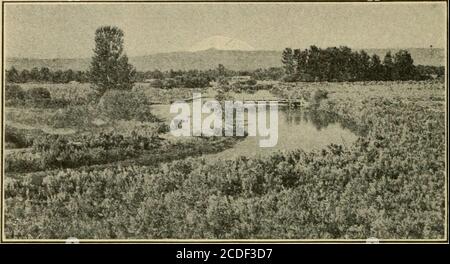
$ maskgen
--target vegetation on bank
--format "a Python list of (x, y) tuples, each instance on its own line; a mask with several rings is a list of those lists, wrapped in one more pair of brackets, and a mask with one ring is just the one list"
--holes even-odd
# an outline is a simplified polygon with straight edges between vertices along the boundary
[[(90, 170), (63, 170), (47, 172), (41, 182), (34, 182), (30, 175), (6, 179), (6, 236), (17, 238), (66, 238), (73, 235), (79, 238), (284, 238), (302, 239), (347, 238), (365, 239), (369, 237), (397, 239), (444, 238), (445, 166), (445, 115), (441, 84), (434, 84), (423, 89), (413, 88), (410, 95), (400, 92), (389, 97), (389, 88), (374, 90), (369, 86), (350, 87), (354, 93), (338, 93), (340, 87), (323, 87), (329, 93), (328, 98), (320, 101), (317, 110), (333, 112), (367, 130), (367, 135), (349, 146), (333, 145), (320, 151), (306, 152), (300, 150), (288, 153), (277, 153), (265, 158), (240, 158), (223, 161), (212, 161), (188, 158), (155, 167), (139, 166), (112, 166)], [(409, 89), (407, 83), (400, 89)], [(361, 89), (368, 92), (358, 94)]]

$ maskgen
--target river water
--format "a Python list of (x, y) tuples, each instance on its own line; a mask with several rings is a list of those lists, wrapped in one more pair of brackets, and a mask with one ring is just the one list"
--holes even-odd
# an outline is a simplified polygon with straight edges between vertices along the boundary
[[(303, 110), (301, 108), (291, 109), (279, 105), (278, 112), (278, 139), (277, 144), (273, 147), (260, 147), (259, 143), (261, 139), (268, 137), (254, 136), (248, 136), (244, 139), (236, 143), (233, 147), (218, 153), (206, 155), (209, 158), (233, 158), (239, 156), (263, 156), (271, 153), (275, 151), (287, 151), (297, 149), (301, 149), (308, 151), (325, 148), (329, 144), (335, 144), (348, 145), (355, 141), (358, 136), (342, 122), (334, 116), (326, 113)], [(170, 105), (153, 105), (152, 110), (156, 116), (163, 119), (169, 124), (176, 114), (170, 114)], [(246, 112), (245, 116), (246, 122), (249, 117)]]

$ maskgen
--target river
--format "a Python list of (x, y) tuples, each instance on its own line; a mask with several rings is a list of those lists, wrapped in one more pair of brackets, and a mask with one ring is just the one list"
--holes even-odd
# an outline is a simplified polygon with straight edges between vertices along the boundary
[[(329, 114), (307, 110), (300, 108), (290, 109), (283, 106), (279, 106), (278, 113), (278, 139), (277, 144), (273, 147), (259, 147), (261, 136), (248, 136), (234, 145), (235, 146), (218, 153), (206, 155), (209, 158), (233, 158), (241, 155), (246, 156), (261, 156), (269, 154), (275, 151), (287, 151), (297, 149), (301, 149), (308, 151), (325, 148), (329, 144), (335, 144), (348, 145), (355, 141), (358, 136), (354, 133), (335, 117)], [(156, 116), (163, 119), (169, 124), (172, 119), (177, 114), (169, 114), (170, 105), (153, 105), (152, 110)], [(246, 112), (245, 117), (247, 121), (249, 117)]]

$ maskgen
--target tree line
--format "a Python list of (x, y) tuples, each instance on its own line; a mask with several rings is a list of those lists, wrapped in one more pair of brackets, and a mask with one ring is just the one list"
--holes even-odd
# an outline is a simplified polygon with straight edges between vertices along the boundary
[[(30, 82), (53, 83), (68, 83), (73, 81), (81, 83), (94, 83), (101, 91), (114, 87), (118, 89), (131, 89), (134, 82), (152, 82), (155, 87), (164, 88), (183, 87), (188, 88), (207, 87), (211, 81), (218, 81), (224, 78), (235, 76), (250, 76), (255, 80), (314, 81), (384, 81), (407, 80), (421, 80), (445, 76), (445, 66), (427, 66), (419, 65), (415, 66), (411, 54), (405, 50), (401, 50), (393, 55), (388, 51), (382, 60), (376, 53), (370, 56), (364, 51), (354, 51), (345, 46), (322, 49), (315, 46), (303, 50), (299, 49), (286, 48), (281, 55), (282, 67), (274, 67), (249, 71), (241, 71), (228, 69), (220, 63), (215, 69), (203, 70), (174, 70), (162, 71), (158, 70), (148, 71), (136, 71), (132, 65), (128, 63), (128, 58), (123, 53), (123, 32), (115, 27), (102, 27), (96, 31), (96, 47), (90, 69), (86, 71), (62, 70), (53, 71), (46, 67), (20, 70), (13, 67), (6, 71), (6, 81), (10, 83), (25, 83)], [(110, 48), (111, 43), (115, 43), (114, 49)]]
[[(306, 74), (305, 69), (298, 74), (297, 73), (294, 66), (294, 71), (290, 70), (287, 71), (286, 67), (272, 67), (265, 69), (260, 68), (253, 71), (238, 71), (227, 69), (220, 64), (217, 68), (208, 70), (174, 70), (162, 71), (158, 70), (144, 71), (136, 71), (133, 77), (134, 82), (147, 82), (151, 81), (160, 84), (161, 88), (168, 88), (182, 86), (187, 88), (202, 87), (208, 86), (210, 81), (217, 81), (222, 78), (245, 75), (250, 76), (255, 80), (279, 80), (283, 79), (287, 81), (315, 81), (314, 75)], [(15, 67), (11, 67), (6, 73), (6, 81), (10, 83), (26, 83), (31, 82), (54, 83), (68, 83), (73, 81), (81, 83), (86, 83), (90, 81), (89, 71), (85, 71), (61, 70), (53, 71), (45, 67), (41, 68), (33, 68), (31, 71), (26, 69), (19, 71)], [(445, 76), (445, 66), (416, 65), (414, 70), (415, 74), (413, 79), (418, 80), (428, 79), (432, 76), (437, 77)], [(387, 80), (396, 80), (393, 78), (387, 78), (393, 74), (387, 74), (383, 64), (374, 68), (379, 69), (369, 75), (366, 80), (372, 80), (376, 81)], [(339, 81), (349, 81), (358, 79), (343, 79)], [(326, 80), (332, 81), (332, 78)]]
[[(208, 86), (210, 81), (217, 81), (222, 78), (237, 76), (251, 76), (257, 80), (279, 80), (283, 75), (283, 69), (274, 67), (267, 69), (258, 69), (254, 71), (239, 71), (228, 69), (220, 63), (216, 68), (207, 70), (170, 70), (162, 71), (157, 69), (148, 71), (135, 71), (131, 73), (130, 81), (135, 82), (160, 82), (171, 87), (175, 87), (181, 85), (187, 88), (203, 87)], [(46, 67), (39, 68), (35, 67), (30, 71), (26, 69), (20, 71), (13, 67), (6, 71), (6, 81), (10, 83), (25, 83), (30, 82), (53, 83), (67, 83), (74, 81), (81, 83), (96, 81), (92, 79), (93, 71), (74, 71), (70, 69), (65, 71), (59, 70), (53, 71)]]
[(441, 72), (443, 68), (434, 68), (429, 66), (426, 68), (419, 68), (415, 66), (411, 54), (406, 50), (401, 50), (393, 55), (388, 51), (382, 60), (378, 55), (374, 54), (371, 56), (364, 51), (352, 51), (351, 48), (345, 46), (322, 49), (315, 46), (310, 46), (310, 48), (305, 50), (288, 48), (284, 49), (281, 59), (285, 74), (284, 80), (289, 81), (373, 81), (420, 80), (430, 78), (431, 73), (425, 71)]
[(67, 83), (72, 81), (81, 82), (79, 83), (89, 82), (89, 75), (87, 71), (75, 71), (70, 69), (65, 71), (59, 70), (53, 71), (46, 67), (39, 68), (35, 67), (30, 70), (24, 69), (21, 72), (14, 67), (12, 67), (8, 70), (6, 70), (6, 81), (13, 83), (41, 82), (50, 83)]

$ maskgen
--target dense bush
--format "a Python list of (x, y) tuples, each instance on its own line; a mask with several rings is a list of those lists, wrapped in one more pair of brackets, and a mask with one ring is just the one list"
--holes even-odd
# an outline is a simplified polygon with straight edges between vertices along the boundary
[(168, 79), (163, 79), (162, 84), (162, 86), (160, 87), (156, 87), (158, 88), (171, 89), (179, 86), (178, 85), (178, 84), (176, 80), (172, 78), (166, 78)]
[(13, 172), (23, 172), (21, 173), (39, 171), (43, 169), (39, 160), (39, 156), (33, 153), (17, 151), (18, 152), (10, 152), (5, 155), (4, 164), (4, 169), (5, 173)]
[(199, 88), (208, 87), (210, 82), (210, 81), (208, 78), (200, 76), (188, 76), (190, 77), (185, 77), (180, 80), (180, 86), (188, 88)]
[(50, 92), (46, 89), (42, 87), (34, 87), (27, 90), (23, 90), (19, 85), (9, 85), (11, 84), (5, 86), (6, 95), (5, 93), (6, 102), (6, 106), (21, 107), (26, 107), (49, 108), (62, 108), (72, 103), (67, 100), (61, 98), (55, 99), (52, 98)]
[(250, 86), (253, 86), (257, 84), (257, 80), (253, 79), (250, 79), (245, 81), (242, 83)]
[(320, 101), (328, 98), (328, 92), (326, 90), (320, 89), (318, 89), (314, 91), (312, 97), (310, 98), (310, 102), (315, 105), (321, 104), (320, 103)]
[(32, 130), (22, 129), (17, 128), (6, 125), (5, 128), (5, 142), (12, 144), (10, 148), (24, 148), (32, 146), (34, 138), (35, 138), (43, 134), (44, 133), (40, 130), (36, 129)]
[(272, 68), (264, 69), (258, 69), (252, 72), (251, 75), (254, 79), (259, 80), (279, 80), (283, 77), (284, 73), (284, 69), (281, 67), (270, 67)]
[(335, 113), (369, 129), (367, 137), (361, 137), (351, 146), (331, 145), (325, 149), (308, 152), (299, 150), (288, 153), (277, 153), (265, 158), (239, 158), (232, 160), (218, 160), (190, 159), (174, 162), (157, 167), (113, 166), (107, 169), (84, 171), (71, 170), (47, 172), (43, 180), (33, 183), (33, 177), (7, 178), (5, 189), (6, 216), (5, 231), (7, 238), (66, 238), (73, 235), (79, 238), (169, 238), (280, 239), (365, 239), (372, 236), (381, 239), (432, 239), (445, 238), (445, 113), (441, 101), (433, 101), (423, 104), (423, 96), (406, 100), (395, 97), (387, 98), (377, 97), (354, 101), (347, 98), (323, 99), (318, 107), (322, 111)]
[(63, 108), (69, 105), (71, 103), (67, 101), (62, 99), (39, 99), (37, 100), (14, 100), (8, 101), (4, 104), (9, 107), (22, 107), (41, 108)]
[(6, 84), (5, 87), (5, 100), (21, 100), (25, 99), (25, 92), (19, 85), (11, 84)]
[(33, 143), (33, 155), (18, 153), (14, 155), (6, 155), (5, 164), (5, 171), (10, 172), (27, 172), (52, 169), (57, 168), (72, 168), (91, 165), (108, 163), (138, 156), (144, 151), (152, 150), (160, 146), (161, 141), (158, 137), (149, 138), (139, 135), (138, 132), (133, 132), (131, 136), (125, 136), (111, 132), (112, 133), (101, 133), (98, 135), (75, 135), (71, 136), (57, 135), (50, 135), (46, 134), (36, 138)]
[(32, 88), (27, 91), (27, 99), (31, 100), (35, 100), (50, 99), (51, 97), (51, 96), (50, 92), (46, 89), (42, 87), (34, 87), (36, 88)]
[(122, 119), (125, 120), (131, 120), (133, 119), (139, 121), (155, 122), (159, 120), (151, 113), (150, 108), (150, 104), (148, 101), (146, 96), (137, 92), (124, 91), (118, 90), (110, 90), (105, 93), (100, 100), (99, 105), (98, 105), (100, 113), (111, 119), (118, 120)]
[(54, 128), (76, 128), (81, 129), (90, 126), (93, 118), (94, 112), (93, 114), (94, 108), (84, 105), (78, 106), (70, 106), (57, 110), (55, 114), (48, 120), (48, 125)]
[[(368, 86), (340, 84), (337, 89), (347, 91), (340, 94), (331, 93), (327, 84), (320, 84), (321, 92), (316, 86), (304, 87), (296, 92), (321, 98), (316, 110), (336, 114), (368, 130), (366, 135), (350, 146), (331, 145), (327, 148), (311, 152), (296, 151), (288, 153), (277, 153), (265, 158), (244, 158), (209, 161), (201, 159), (188, 159), (154, 167), (167, 154), (179, 158), (191, 155), (194, 148), (199, 155), (204, 154), (206, 141), (196, 145), (179, 145), (167, 148), (142, 162), (153, 167), (112, 165), (108, 169), (91, 167), (75, 170), (48, 171), (5, 178), (5, 233), (7, 238), (66, 238), (70, 236), (82, 238), (243, 238), (339, 239), (376, 237), (382, 239), (432, 239), (445, 237), (445, 85), (432, 83), (381, 83)], [(42, 159), (56, 166), (76, 166), (121, 159), (127, 154), (139, 152), (141, 141), (133, 141), (130, 145), (123, 143), (129, 137), (112, 134), (98, 138), (66, 138), (52, 139), (43, 144), (36, 142), (36, 155), (6, 154), (6, 172), (40, 171)], [(124, 146), (120, 150), (113, 146)]]
[(154, 79), (156, 80), (152, 80), (150, 83), (150, 86), (157, 88), (163, 88), (164, 86), (164, 82), (160, 79)]

